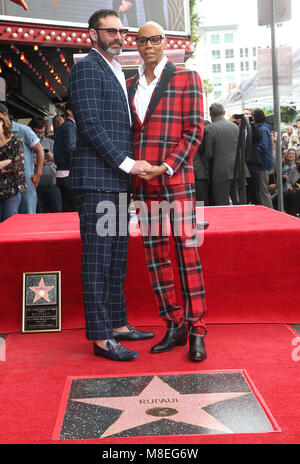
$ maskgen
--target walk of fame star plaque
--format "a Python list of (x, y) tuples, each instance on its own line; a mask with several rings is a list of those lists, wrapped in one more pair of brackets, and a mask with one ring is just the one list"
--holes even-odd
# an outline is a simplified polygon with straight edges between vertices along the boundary
[(22, 333), (33, 332), (40, 332), (61, 331), (61, 275), (60, 271), (48, 271), (40, 273), (23, 273), (23, 306), (22, 329)]
[(155, 375), (124, 377), (80, 378), (68, 377), (53, 437), (53, 440), (92, 439), (149, 436), (254, 433), (274, 432), (280, 430), (258, 393), (245, 370), (235, 370), (231, 371), (210, 371), (192, 374), (172, 375)]

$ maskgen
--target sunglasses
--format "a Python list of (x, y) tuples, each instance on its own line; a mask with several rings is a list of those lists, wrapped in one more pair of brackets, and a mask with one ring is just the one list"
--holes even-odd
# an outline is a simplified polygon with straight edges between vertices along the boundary
[(136, 42), (141, 46), (146, 46), (148, 41), (153, 45), (159, 45), (165, 37), (164, 35), (154, 35), (156, 36), (146, 37), (136, 37)]
[(125, 37), (127, 35), (128, 31), (128, 29), (124, 29), (106, 28), (94, 28), (92, 29), (99, 30), (103, 30), (107, 32), (110, 37), (115, 37), (117, 34), (118, 32), (121, 36)]

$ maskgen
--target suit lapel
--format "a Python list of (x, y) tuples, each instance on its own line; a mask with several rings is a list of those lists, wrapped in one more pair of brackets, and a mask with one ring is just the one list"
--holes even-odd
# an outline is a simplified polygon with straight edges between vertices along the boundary
[(164, 94), (172, 77), (175, 72), (175, 66), (172, 62), (168, 62), (165, 67), (162, 73), (162, 75), (153, 93), (146, 115), (144, 123), (145, 124), (148, 122), (152, 114), (156, 108)]
[(102, 68), (104, 72), (108, 75), (109, 79), (113, 82), (118, 89), (120, 93), (123, 100), (124, 105), (127, 111), (128, 107), (126, 97), (124, 93), (124, 91), (118, 79), (113, 71), (106, 61), (101, 55), (100, 53), (95, 50), (91, 50), (90, 53), (94, 55), (92, 55), (97, 61)]
[[(175, 66), (172, 62), (168, 62), (165, 67), (163, 71), (160, 79), (154, 91), (145, 117), (144, 124), (148, 122), (151, 116), (164, 94), (173, 75), (175, 71)], [(128, 90), (129, 100), (133, 116), (136, 122), (140, 125), (142, 125), (136, 113), (134, 103), (134, 97), (138, 83), (139, 79), (138, 73), (133, 80)]]
[(136, 122), (140, 125), (142, 125), (140, 119), (139, 119), (135, 109), (134, 102), (134, 96), (136, 91), (137, 85), (139, 79), (139, 75), (137, 74), (136, 74), (128, 89), (128, 95), (129, 103), (131, 111), (132, 116), (134, 121)]

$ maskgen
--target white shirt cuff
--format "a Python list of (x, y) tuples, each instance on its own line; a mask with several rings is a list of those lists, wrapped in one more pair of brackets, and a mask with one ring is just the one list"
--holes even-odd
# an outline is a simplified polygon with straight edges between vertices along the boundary
[(130, 157), (126, 157), (126, 158), (119, 166), (119, 168), (128, 174), (129, 174), (133, 167), (135, 163), (135, 160), (131, 159)]
[(163, 163), (167, 168), (166, 174), (169, 174), (167, 175), (172, 176), (174, 173), (173, 169), (166, 163), (165, 162)]

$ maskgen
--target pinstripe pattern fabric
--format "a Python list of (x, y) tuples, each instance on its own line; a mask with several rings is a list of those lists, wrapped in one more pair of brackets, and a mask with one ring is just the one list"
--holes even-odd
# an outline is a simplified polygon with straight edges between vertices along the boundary
[[(189, 184), (169, 187), (163, 187), (159, 190), (155, 187), (145, 183), (135, 191), (136, 204), (140, 219), (147, 217), (147, 222), (140, 221), (141, 232), (143, 240), (146, 260), (153, 289), (157, 300), (160, 316), (167, 322), (171, 321), (180, 322), (183, 316), (195, 333), (206, 336), (206, 328), (203, 318), (206, 312), (205, 292), (201, 264), (198, 253), (196, 235), (195, 198), (195, 188)], [(174, 285), (174, 275), (169, 255), (170, 247), (170, 237), (167, 233), (166, 223), (170, 225), (170, 230), (174, 239), (176, 259), (180, 278), (183, 301), (183, 311), (177, 302)], [(157, 209), (157, 204), (164, 201), (171, 204), (170, 215)]]
[[(80, 218), (80, 230), (82, 241), (82, 280), (86, 325), (86, 335), (88, 340), (107, 339), (112, 339), (112, 328), (117, 328), (127, 324), (125, 296), (123, 288), (126, 274), (128, 241), (128, 234), (121, 236), (116, 234), (101, 236), (97, 231), (97, 222), (102, 219), (114, 222), (116, 217), (116, 228), (125, 226), (119, 223), (119, 216), (124, 223), (128, 231), (128, 203), (119, 215), (119, 195), (102, 192), (84, 192), (74, 195)], [(98, 202), (112, 202), (115, 206), (115, 213), (110, 219), (105, 211), (96, 213)]]
[[(151, 111), (151, 103), (155, 98), (155, 94), (160, 91), (160, 87), (166, 67), (171, 66), (168, 61), (151, 101), (143, 125), (135, 113), (134, 100), (135, 89), (133, 89), (132, 96), (130, 103), (135, 116), (134, 131), (134, 151), (135, 159), (146, 159), (149, 163), (159, 165), (165, 162), (173, 169), (174, 174), (171, 178), (166, 174), (150, 180), (148, 184), (155, 185), (194, 184), (193, 157), (201, 142), (203, 135), (203, 105), (201, 80), (197, 73), (180, 67), (176, 67), (167, 87), (163, 91), (163, 95), (156, 107)], [(135, 81), (134, 77), (128, 80), (128, 87)], [(137, 186), (141, 183), (137, 177)], [(138, 86), (138, 79), (134, 87)]]

